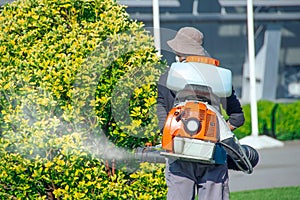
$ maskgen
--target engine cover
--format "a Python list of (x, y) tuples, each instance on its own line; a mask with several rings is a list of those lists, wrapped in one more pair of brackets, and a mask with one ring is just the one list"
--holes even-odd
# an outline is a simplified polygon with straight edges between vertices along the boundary
[(198, 163), (202, 161), (206, 163), (214, 163), (216, 150), (216, 144), (219, 140), (220, 131), (218, 125), (218, 119), (216, 114), (213, 110), (209, 109), (206, 103), (192, 100), (189, 100), (174, 107), (169, 113), (166, 120), (163, 132), (162, 143), (162, 148), (166, 150), (165, 156), (170, 156), (180, 158), (185, 158), (191, 160), (198, 160)]

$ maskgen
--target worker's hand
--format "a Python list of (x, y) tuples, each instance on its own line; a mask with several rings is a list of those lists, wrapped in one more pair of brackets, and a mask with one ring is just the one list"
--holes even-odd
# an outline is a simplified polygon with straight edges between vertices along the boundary
[(230, 124), (229, 120), (228, 119), (227, 124), (231, 131), (233, 131), (237, 128), (236, 127)]

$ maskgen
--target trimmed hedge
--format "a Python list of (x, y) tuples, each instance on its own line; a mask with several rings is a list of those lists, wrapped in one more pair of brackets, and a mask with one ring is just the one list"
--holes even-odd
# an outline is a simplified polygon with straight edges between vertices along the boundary
[[(297, 109), (300, 105), (300, 101), (297, 101), (289, 103), (278, 103), (264, 100), (260, 100), (257, 104), (258, 110), (258, 122), (259, 134), (266, 135), (283, 141), (300, 139), (300, 113), (299, 109)], [(251, 120), (250, 105), (248, 104), (242, 106), (244, 111), (246, 120), (244, 125), (234, 131), (235, 135), (239, 138), (245, 137), (246, 136), (251, 135)]]
[(112, 166), (107, 167), (106, 160), (121, 159), (130, 155), (130, 150), (147, 142), (159, 142), (157, 124), (155, 115), (156, 91), (156, 81), (166, 66), (157, 55), (153, 43), (153, 39), (144, 29), (142, 24), (130, 19), (123, 6), (119, 5), (113, 0), (23, 0), (2, 6), (0, 17), (0, 124), (0, 196), (13, 199), (164, 199), (166, 191), (163, 174), (164, 166), (144, 164), (137, 170), (139, 163), (134, 163), (133, 169), (127, 169), (126, 162), (117, 168), (114, 175), (109, 176), (107, 172)]
[(291, 103), (279, 104), (275, 114), (275, 119), (276, 119), (274, 124), (275, 128), (275, 134), (278, 140), (295, 140), (300, 139), (300, 113), (299, 109), (300, 105), (300, 101), (299, 101)]

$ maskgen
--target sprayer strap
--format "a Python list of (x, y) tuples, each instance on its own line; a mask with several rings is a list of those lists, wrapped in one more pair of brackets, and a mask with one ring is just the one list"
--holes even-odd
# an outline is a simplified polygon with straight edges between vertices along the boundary
[(202, 56), (189, 56), (186, 58), (186, 62), (198, 62), (202, 63), (211, 64), (217, 66), (219, 66), (220, 62), (219, 60), (213, 58)]

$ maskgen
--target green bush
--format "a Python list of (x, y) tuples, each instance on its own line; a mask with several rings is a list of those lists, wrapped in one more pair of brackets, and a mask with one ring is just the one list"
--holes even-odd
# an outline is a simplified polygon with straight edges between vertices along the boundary
[(281, 103), (278, 107), (276, 113), (275, 120), (275, 127), (276, 135), (277, 139), (282, 140), (293, 140), (300, 139), (300, 113), (299, 111), (300, 101), (295, 101), (297, 102), (289, 103)]
[[(110, 177), (106, 172), (105, 159), (118, 158), (128, 154), (130, 149), (148, 142), (154, 143), (159, 140), (155, 114), (156, 92), (156, 81), (166, 65), (160, 61), (153, 45), (153, 38), (143, 29), (143, 24), (130, 20), (124, 6), (120, 6), (113, 0), (23, 0), (2, 6), (0, 17), (0, 92), (0, 132), (0, 196), (12, 199), (137, 199), (162, 199), (165, 194), (164, 181), (162, 174), (163, 166), (142, 165), (141, 171), (129, 175), (126, 170), (118, 170)], [(154, 181), (157, 186), (142, 191), (138, 185), (151, 185)]]
[[(277, 104), (273, 102), (264, 100), (261, 100), (257, 102), (258, 117), (258, 125), (259, 133), (261, 133), (267, 135), (274, 136), (274, 126), (273, 128), (274, 120), (274, 116), (277, 106)], [(251, 108), (249, 104), (243, 106), (242, 105), (245, 116), (245, 121), (244, 125), (236, 130), (235, 133), (239, 139), (240, 138), (247, 136), (251, 134)]]
[[(298, 101), (291, 103), (279, 103), (263, 100), (257, 101), (258, 115), (258, 122), (259, 134), (263, 135), (267, 135), (274, 138), (285, 141), (290, 140), (300, 139), (300, 127), (299, 118), (300, 112), (296, 108), (299, 106), (300, 102)], [(239, 128), (234, 131), (235, 135), (239, 138), (242, 138), (251, 134), (251, 117), (250, 104), (242, 105), (245, 116), (245, 124)]]

